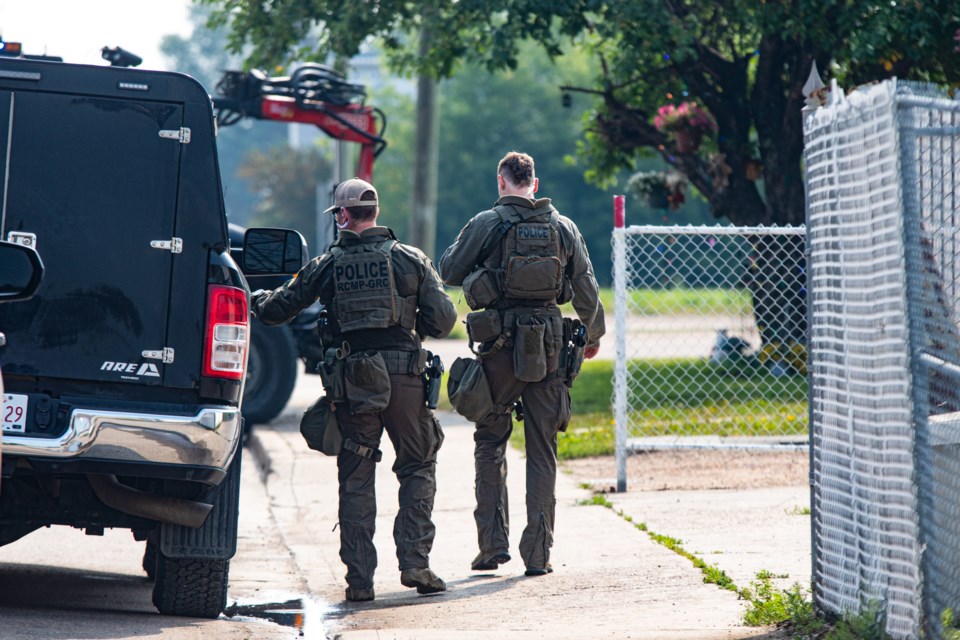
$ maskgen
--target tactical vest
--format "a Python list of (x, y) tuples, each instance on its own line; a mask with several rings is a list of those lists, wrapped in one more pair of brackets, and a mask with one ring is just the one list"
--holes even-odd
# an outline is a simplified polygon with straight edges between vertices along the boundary
[(501, 219), (501, 227), (509, 225), (502, 239), (502, 257), (501, 272), (503, 297), (525, 300), (555, 302), (560, 298), (564, 287), (564, 270), (566, 265), (561, 251), (557, 211), (524, 220), (510, 208), (497, 206), (494, 210)]
[(402, 321), (407, 314), (403, 313), (404, 301), (398, 295), (394, 277), (391, 253), (397, 242), (394, 238), (374, 244), (357, 244), (346, 247), (334, 246), (330, 250), (333, 256), (333, 282), (334, 286), (333, 309), (342, 332), (389, 327), (408, 323)]

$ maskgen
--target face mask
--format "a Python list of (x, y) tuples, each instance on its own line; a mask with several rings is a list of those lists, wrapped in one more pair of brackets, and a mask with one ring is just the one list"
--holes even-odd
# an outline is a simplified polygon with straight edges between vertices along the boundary
[(336, 225), (338, 229), (344, 229), (347, 227), (348, 223), (348, 219), (346, 214), (342, 214), (342, 222), (336, 222)]

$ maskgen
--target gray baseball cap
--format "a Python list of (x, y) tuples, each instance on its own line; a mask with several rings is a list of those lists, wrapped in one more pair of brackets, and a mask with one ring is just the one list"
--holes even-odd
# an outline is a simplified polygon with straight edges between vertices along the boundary
[[(352, 178), (339, 184), (335, 192), (334, 204), (325, 210), (324, 214), (343, 207), (378, 206), (378, 197), (376, 189), (369, 183), (358, 178)], [(361, 200), (362, 195), (368, 191), (373, 191), (373, 199)]]

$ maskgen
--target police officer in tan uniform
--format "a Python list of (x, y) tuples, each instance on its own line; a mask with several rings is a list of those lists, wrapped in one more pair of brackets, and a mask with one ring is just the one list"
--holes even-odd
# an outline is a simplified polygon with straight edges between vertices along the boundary
[(285, 323), (317, 299), (327, 308), (329, 325), (325, 342), (324, 384), (345, 442), (338, 457), (340, 554), (346, 567), (347, 601), (374, 600), (373, 578), (378, 559), (373, 542), (376, 512), (374, 477), (384, 427), (397, 454), (393, 469), (400, 483), (399, 510), (393, 527), (402, 584), (424, 594), (446, 590), (445, 582), (430, 570), (428, 557), (436, 533), (431, 519), (436, 487), (436, 456), (443, 439), (442, 429), (426, 403), (423, 379), (427, 353), (420, 348), (422, 336), (446, 337), (456, 321), (456, 311), (428, 257), (418, 249), (399, 243), (391, 229), (375, 225), (379, 212), (377, 191), (371, 184), (356, 178), (341, 183), (335, 191), (335, 203), (328, 211), (335, 215), (340, 235), (327, 252), (311, 261), (292, 279), (276, 290), (252, 294), (251, 309), (267, 325)]
[[(585, 243), (575, 223), (558, 213), (548, 198), (533, 198), (539, 186), (531, 156), (511, 151), (499, 162), (497, 175), (499, 198), (492, 209), (473, 216), (439, 260), (439, 270), (445, 284), (463, 287), (464, 296), (475, 311), (467, 316), (468, 335), (476, 343), (493, 404), (488, 413), (477, 421), (475, 435), (475, 485), (479, 554), (472, 563), (473, 570), (491, 570), (510, 559), (505, 450), (513, 426), (510, 413), (521, 399), (526, 446), (526, 524), (518, 547), (529, 577), (551, 573), (550, 552), (553, 541), (558, 432), (565, 429), (570, 419), (569, 385), (580, 365), (569, 346), (580, 336), (582, 347), (578, 357), (594, 358), (606, 326), (598, 288)], [(579, 320), (563, 319), (558, 305), (571, 301)]]

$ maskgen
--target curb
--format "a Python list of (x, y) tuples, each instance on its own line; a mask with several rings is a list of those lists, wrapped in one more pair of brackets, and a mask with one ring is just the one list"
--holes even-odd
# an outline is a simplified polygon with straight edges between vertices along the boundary
[(266, 485), (268, 476), (272, 473), (272, 460), (268, 452), (259, 438), (256, 433), (251, 433), (248, 437), (247, 442), (242, 445), (253, 457), (256, 462), (256, 465), (260, 478), (262, 484)]

